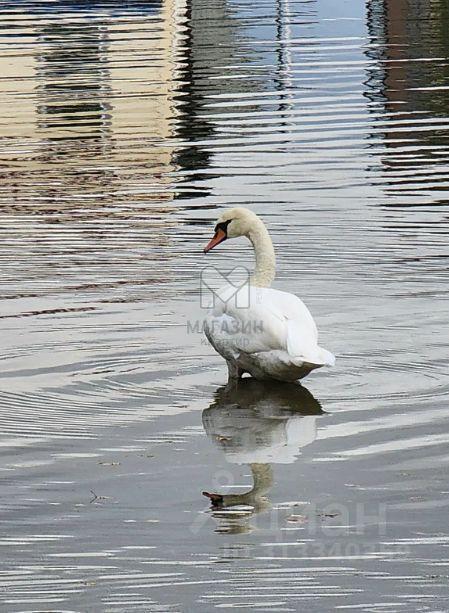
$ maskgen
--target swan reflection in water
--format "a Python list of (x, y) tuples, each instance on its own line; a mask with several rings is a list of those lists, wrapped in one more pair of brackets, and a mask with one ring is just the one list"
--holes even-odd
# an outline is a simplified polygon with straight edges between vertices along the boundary
[(216, 390), (214, 402), (202, 414), (203, 425), (207, 435), (224, 453), (227, 461), (232, 464), (249, 464), (253, 479), (253, 487), (247, 492), (236, 494), (226, 494), (203, 492), (211, 501), (212, 515), (221, 522), (218, 531), (236, 533), (250, 530), (249, 520), (251, 516), (269, 509), (271, 505), (267, 495), (273, 484), (272, 464), (282, 464), (293, 463), (300, 453), (300, 449), (313, 442), (316, 437), (316, 418), (323, 413), (321, 405), (306, 388), (294, 383), (262, 382), (248, 377)]

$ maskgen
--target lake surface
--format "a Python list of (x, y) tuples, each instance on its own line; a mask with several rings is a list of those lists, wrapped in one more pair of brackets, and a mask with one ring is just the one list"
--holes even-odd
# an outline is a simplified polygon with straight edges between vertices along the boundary
[[(0, 15), (0, 327), (2, 343), (0, 378), (1, 529), (0, 609), (9, 612), (163, 611), (190, 612), (229, 609), (263, 611), (449, 611), (449, 381), (448, 377), (449, 63), (449, 10), (443, 1), (417, 0), (275, 1), (220, 0), (112, 1), (22, 1), (5, 4)], [(203, 316), (199, 303), (200, 273), (206, 262), (228, 271), (237, 263), (252, 266), (251, 252), (244, 240), (224, 245), (205, 258), (201, 251), (223, 206), (246, 205), (261, 215), (270, 228), (278, 256), (277, 288), (297, 293), (309, 305), (321, 332), (321, 344), (337, 355), (336, 367), (311, 374), (302, 388), (245, 382), (238, 388), (226, 388), (226, 365), (191, 326)], [(215, 495), (215, 506), (203, 492)]]

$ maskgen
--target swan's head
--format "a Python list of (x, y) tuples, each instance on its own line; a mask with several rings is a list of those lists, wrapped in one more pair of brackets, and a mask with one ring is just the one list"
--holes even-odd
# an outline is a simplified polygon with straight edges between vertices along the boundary
[(204, 249), (204, 253), (206, 253), (227, 239), (243, 236), (248, 236), (253, 228), (262, 223), (256, 214), (248, 209), (241, 207), (226, 210), (217, 221), (215, 228), (215, 232), (213, 237)]

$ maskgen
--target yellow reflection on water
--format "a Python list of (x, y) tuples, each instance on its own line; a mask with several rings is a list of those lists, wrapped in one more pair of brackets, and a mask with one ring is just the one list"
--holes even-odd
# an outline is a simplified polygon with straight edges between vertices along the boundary
[[(37, 205), (51, 211), (80, 209), (103, 208), (105, 216), (111, 213), (111, 205), (129, 199), (132, 210), (148, 200), (161, 202), (161, 211), (167, 211), (167, 203), (173, 200), (172, 175), (176, 168), (174, 161), (174, 124), (177, 112), (175, 99), (180, 81), (178, 76), (183, 40), (182, 32), (185, 19), (185, 0), (167, 0), (151, 13), (142, 15), (51, 14), (47, 16), (18, 14), (10, 18), (10, 31), (18, 33), (13, 38), (3, 39), (0, 49), (0, 114), (3, 119), (0, 125), (0, 148), (5, 172), (1, 175), (0, 196), (10, 210), (35, 211)], [(125, 210), (115, 212), (126, 216)]]

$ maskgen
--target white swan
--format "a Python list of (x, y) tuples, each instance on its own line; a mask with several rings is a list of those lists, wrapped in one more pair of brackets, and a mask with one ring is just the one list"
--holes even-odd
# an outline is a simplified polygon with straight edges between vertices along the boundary
[(290, 382), (303, 378), (313, 370), (325, 365), (332, 366), (335, 362), (334, 356), (318, 345), (318, 332), (311, 314), (303, 302), (296, 295), (269, 288), (275, 276), (275, 255), (271, 239), (263, 222), (256, 214), (245, 208), (234, 208), (223, 212), (217, 223), (214, 236), (204, 250), (205, 254), (226, 239), (246, 236), (252, 244), (255, 252), (256, 267), (249, 283), (238, 289), (231, 283), (219, 290), (205, 322), (205, 334), (216, 351), (226, 359), (230, 379), (239, 378), (246, 372), (258, 379), (273, 379)]

